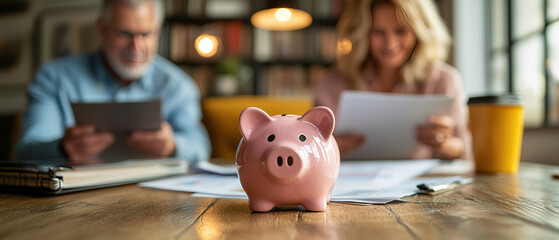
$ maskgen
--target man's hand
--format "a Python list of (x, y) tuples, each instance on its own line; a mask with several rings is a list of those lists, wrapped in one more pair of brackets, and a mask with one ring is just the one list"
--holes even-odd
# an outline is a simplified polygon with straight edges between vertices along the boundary
[(62, 140), (62, 147), (68, 156), (71, 163), (76, 164), (85, 164), (94, 162), (99, 154), (114, 142), (114, 136), (107, 132), (102, 132), (96, 133), (95, 128), (91, 125), (82, 125), (71, 127), (66, 129), (65, 134)]
[(151, 157), (158, 158), (163, 157), (167, 157), (175, 153), (175, 146), (173, 130), (170, 124), (166, 122), (162, 122), (160, 130), (156, 131), (133, 131), (126, 141), (131, 147), (136, 149)]

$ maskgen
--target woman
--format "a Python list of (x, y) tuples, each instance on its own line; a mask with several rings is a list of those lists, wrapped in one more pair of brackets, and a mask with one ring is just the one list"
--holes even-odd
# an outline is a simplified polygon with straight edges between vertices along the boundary
[[(434, 115), (429, 118), (430, 124), (417, 127), (417, 137), (420, 144), (411, 158), (472, 159), (471, 148), (471, 138), (467, 125), (468, 116), (466, 98), (458, 71), (444, 63), (450, 43), (450, 38), (431, 0), (354, 0), (347, 7), (338, 24), (338, 34), (352, 42), (352, 49), (349, 53), (337, 56), (337, 71), (329, 74), (317, 84), (315, 104), (327, 106), (337, 113), (337, 106), (341, 92), (347, 89), (391, 93), (420, 94), (445, 94), (455, 99), (449, 115)], [(364, 136), (356, 134), (337, 135), (336, 138), (342, 155), (360, 146), (365, 141)]]

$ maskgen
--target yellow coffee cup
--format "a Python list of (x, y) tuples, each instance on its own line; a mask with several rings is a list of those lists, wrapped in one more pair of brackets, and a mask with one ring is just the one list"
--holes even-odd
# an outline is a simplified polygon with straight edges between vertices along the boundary
[(523, 108), (521, 96), (510, 94), (505, 95), (475, 97), (470, 98), (468, 102), (470, 117), (470, 127), (472, 134), (476, 173), (516, 173), (518, 170), (522, 142), (523, 126)]

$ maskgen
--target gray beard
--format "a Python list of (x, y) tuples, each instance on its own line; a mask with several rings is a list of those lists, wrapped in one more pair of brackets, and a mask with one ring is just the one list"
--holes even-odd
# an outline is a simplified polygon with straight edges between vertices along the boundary
[(125, 65), (118, 61), (114, 55), (110, 53), (108, 54), (107, 55), (107, 59), (109, 64), (113, 69), (118, 76), (124, 79), (129, 80), (136, 80), (141, 78), (151, 64), (151, 59), (150, 59), (143, 65), (135, 67), (130, 67)]

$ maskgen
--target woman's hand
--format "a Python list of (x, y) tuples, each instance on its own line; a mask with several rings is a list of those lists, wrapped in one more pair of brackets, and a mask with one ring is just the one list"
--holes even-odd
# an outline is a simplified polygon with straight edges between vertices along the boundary
[(344, 134), (342, 135), (338, 135), (334, 136), (338, 145), (340, 152), (340, 156), (342, 156), (351, 151), (357, 148), (363, 144), (365, 140), (365, 136), (360, 134)]
[(455, 122), (449, 115), (433, 115), (429, 117), (429, 125), (421, 125), (417, 127), (417, 137), (420, 142), (432, 147), (437, 155), (444, 159), (452, 159), (459, 158), (462, 154), (464, 146), (462, 140), (454, 136)]

